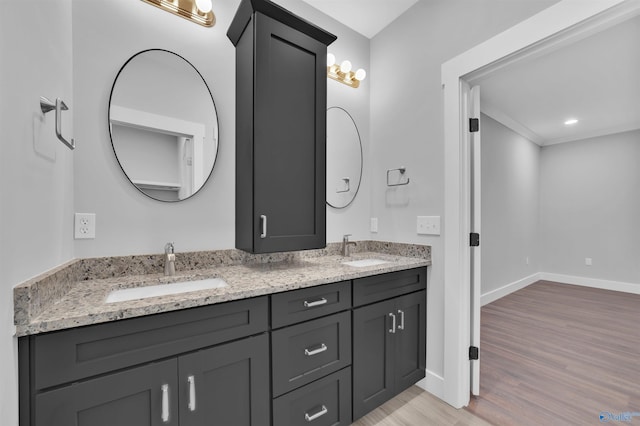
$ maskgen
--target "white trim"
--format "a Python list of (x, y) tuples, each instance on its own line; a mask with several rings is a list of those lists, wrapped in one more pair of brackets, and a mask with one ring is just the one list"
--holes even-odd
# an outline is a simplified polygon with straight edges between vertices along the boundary
[(600, 30), (605, 26), (640, 12), (640, 2), (631, 0), (601, 0), (587, 1), (563, 0), (517, 25), (450, 60), (442, 65), (442, 74), (444, 117), (444, 176), (445, 180), (444, 261), (444, 386), (443, 399), (456, 409), (469, 404), (469, 374), (468, 345), (470, 333), (469, 309), (470, 305), (469, 279), (468, 216), (467, 202), (470, 190), (465, 182), (469, 167), (463, 167), (466, 158), (464, 154), (464, 127), (461, 123), (462, 99), (462, 82), (475, 72), (495, 69), (496, 64), (512, 61), (520, 57), (571, 42), (589, 32)]
[(534, 273), (534, 274), (505, 285), (497, 289), (495, 289), (486, 293), (481, 295), (481, 305), (483, 306), (499, 299), (519, 290), (528, 286), (542, 279), (540, 273)]
[(542, 280), (556, 282), (563, 284), (568, 284), (594, 288), (616, 291), (634, 294), (640, 294), (640, 283), (633, 283), (607, 280), (592, 278), (551, 273), (541, 272), (538, 279)]
[(546, 146), (581, 140), (603, 136), (632, 131), (640, 129), (640, 121), (632, 123), (613, 127), (605, 129), (600, 129), (588, 132), (585, 132), (570, 136), (566, 137), (547, 140), (543, 145)]
[(539, 146), (545, 145), (545, 139), (524, 125), (491, 104), (484, 101), (482, 101), (481, 113), (486, 115), (510, 129), (517, 133), (523, 137)]
[(444, 378), (430, 370), (427, 369), (425, 378), (418, 382), (416, 385), (425, 390), (429, 392), (438, 398), (443, 399), (444, 389)]

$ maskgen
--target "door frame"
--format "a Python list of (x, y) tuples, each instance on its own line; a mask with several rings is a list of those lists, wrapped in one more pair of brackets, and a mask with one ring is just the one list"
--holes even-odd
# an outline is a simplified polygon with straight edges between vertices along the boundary
[(445, 181), (444, 240), (444, 382), (442, 398), (451, 405), (458, 408), (468, 405), (470, 398), (470, 363), (468, 357), (470, 329), (470, 249), (469, 244), (470, 214), (469, 154), (464, 145), (466, 125), (463, 120), (462, 80), (472, 85), (474, 81), (491, 72), (522, 59), (540, 56), (596, 33), (632, 17), (640, 14), (640, 0), (595, 0), (587, 2), (578, 2), (574, 0), (562, 0), (530, 18), (452, 59), (442, 65), (441, 73), (444, 104), (444, 177)]

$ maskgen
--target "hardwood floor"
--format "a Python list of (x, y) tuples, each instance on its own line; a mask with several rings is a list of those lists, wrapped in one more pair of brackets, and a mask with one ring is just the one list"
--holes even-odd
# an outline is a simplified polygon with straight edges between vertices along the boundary
[(627, 412), (637, 412), (631, 423), (640, 423), (640, 295), (616, 292), (541, 281), (483, 307), (481, 314), (481, 386), (480, 397), (472, 399), (467, 411), (498, 425), (587, 424), (600, 424), (599, 414), (606, 411), (615, 415)]
[[(482, 308), (481, 354), (481, 397), (472, 398), (469, 408), (457, 410), (416, 386), (409, 389), (356, 422), (355, 426), (412, 426), (435, 425), (439, 426), (514, 425), (601, 425), (599, 416), (602, 411), (617, 415), (624, 413), (640, 413), (640, 295), (636, 295), (541, 281)], [(611, 419), (610, 424), (640, 424), (640, 415), (627, 421)]]

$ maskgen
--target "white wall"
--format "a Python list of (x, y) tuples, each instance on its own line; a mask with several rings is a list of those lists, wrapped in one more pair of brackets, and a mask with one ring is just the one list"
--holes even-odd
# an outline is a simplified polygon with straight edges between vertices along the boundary
[[(420, 1), (372, 40), (371, 47), (371, 159), (371, 216), (379, 218), (379, 233), (376, 239), (431, 244), (433, 265), (429, 270), (427, 334), (427, 368), (431, 377), (436, 377), (436, 383), (427, 383), (427, 388), (440, 395), (438, 377), (443, 375), (444, 314), (443, 243), (441, 237), (416, 236), (416, 215), (444, 215), (444, 187), (443, 102), (440, 71), (442, 63), (553, 4), (557, 0), (537, 0), (512, 2), (488, 0), (448, 0), (444, 1)], [(386, 169), (406, 166), (411, 185), (392, 189), (386, 187)]]
[[(543, 272), (631, 283), (640, 285), (640, 227), (637, 222), (640, 217), (640, 198), (637, 193), (640, 186), (640, 169), (637, 162), (640, 157), (640, 130), (544, 147), (541, 156), (541, 221), (542, 255), (541, 264)], [(593, 258), (593, 266), (585, 266), (586, 257)]]
[[(151, 253), (159, 253), (167, 241), (174, 241), (177, 251), (208, 250), (234, 247), (235, 83), (235, 49), (225, 34), (240, 1), (213, 2), (217, 21), (213, 28), (204, 28), (139, 1), (122, 0), (73, 2), (73, 45), (75, 101), (77, 105), (76, 119), (75, 188), (75, 211), (97, 213), (96, 239), (75, 241), (75, 256), (82, 257)], [(186, 58), (200, 71), (210, 88), (215, 100), (220, 122), (220, 139), (219, 156), (211, 179), (197, 195), (183, 202), (167, 204), (144, 197), (125, 178), (113, 154), (107, 124), (107, 112), (109, 95), (114, 78), (124, 62), (136, 52), (151, 48), (160, 48), (172, 51)], [(300, 1), (282, 0), (280, 4), (340, 37), (330, 48), (339, 58), (349, 57), (355, 66), (369, 68), (369, 41)], [(343, 211), (327, 210), (328, 241), (339, 241), (343, 233), (353, 233), (355, 238), (367, 237), (367, 223), (360, 218), (367, 217), (369, 206), (366, 178), (362, 191), (352, 206)], [(328, 105), (340, 105), (349, 110), (360, 126), (367, 151), (369, 122), (369, 91), (367, 81), (358, 91), (329, 80), (328, 85)]]
[(481, 246), (482, 250), (481, 281), (481, 290), (483, 295), (529, 276), (540, 271), (539, 266), (539, 215), (540, 147), (489, 117), (483, 114), (481, 118), (481, 187), (482, 191), (481, 208)]
[(71, 110), (63, 113), (62, 135), (71, 139), (73, 131), (73, 118), (76, 108), (73, 98), (71, 56), (71, 2), (64, 0), (34, 0), (17, 2), (2, 0), (0, 6), (0, 91), (2, 98), (0, 105), (0, 197), (0, 384), (0, 422), (4, 425), (18, 425), (17, 364), (17, 340), (13, 337), (13, 286), (46, 270), (65, 262), (73, 257), (72, 232), (73, 192), (73, 153), (57, 139), (54, 130), (55, 112), (51, 112), (42, 120), (38, 97), (62, 98)]

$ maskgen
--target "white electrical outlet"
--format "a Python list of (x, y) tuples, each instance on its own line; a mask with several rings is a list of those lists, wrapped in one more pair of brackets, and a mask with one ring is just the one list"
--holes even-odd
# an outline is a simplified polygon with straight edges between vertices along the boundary
[(440, 235), (440, 216), (417, 216), (417, 234), (422, 235)]
[(378, 231), (378, 218), (371, 218), (370, 221), (370, 232), (375, 233), (379, 232)]
[(592, 266), (592, 258), (585, 258), (585, 265), (588, 266)]
[(75, 213), (74, 220), (74, 239), (95, 239), (96, 225), (96, 215), (93, 213)]
[(530, 262), (529, 257), (526, 257), (525, 261), (527, 266), (528, 265), (529, 265)]

